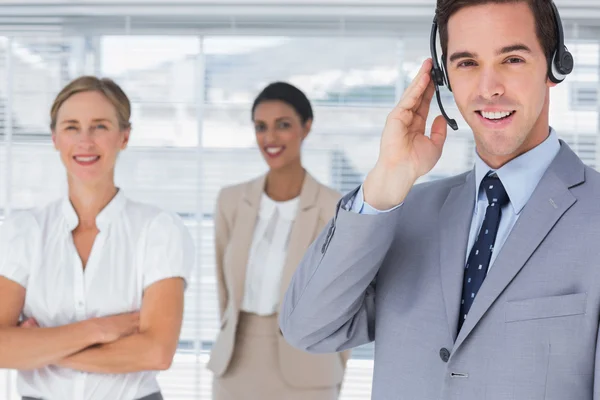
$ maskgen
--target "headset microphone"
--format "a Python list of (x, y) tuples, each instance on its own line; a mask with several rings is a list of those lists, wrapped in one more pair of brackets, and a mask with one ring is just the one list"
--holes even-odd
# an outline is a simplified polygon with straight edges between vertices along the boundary
[(431, 77), (434, 84), (436, 96), (440, 111), (450, 127), (454, 130), (458, 130), (458, 126), (456, 120), (450, 118), (445, 111), (442, 102), (439, 88), (446, 84), (450, 90), (449, 80), (447, 81), (446, 75), (441, 68), (437, 57), (436, 42), (436, 34), (438, 29), (437, 20), (437, 14), (434, 18), (431, 32), (430, 45), (430, 49), (432, 56), (432, 62), (433, 64), (431, 72)]

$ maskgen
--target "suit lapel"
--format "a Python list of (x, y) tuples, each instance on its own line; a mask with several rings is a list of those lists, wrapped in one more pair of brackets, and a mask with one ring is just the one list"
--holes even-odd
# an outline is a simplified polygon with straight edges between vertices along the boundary
[[(235, 249), (231, 264), (230, 278), (234, 283), (235, 303), (238, 310), (241, 308), (244, 296), (247, 266), (260, 206), (261, 196), (264, 191), (266, 175), (248, 183), (237, 209), (235, 225), (231, 242), (232, 249)], [(317, 182), (307, 171), (301, 192), (298, 212), (290, 234), (289, 245), (281, 281), (280, 297), (282, 299), (298, 264), (311, 243), (318, 224), (319, 216), (319, 209), (317, 205), (319, 186)]]
[(282, 304), (287, 288), (298, 265), (312, 241), (318, 226), (319, 216), (319, 209), (317, 205), (319, 185), (313, 177), (306, 172), (305, 178), (300, 197), (299, 208), (290, 233), (289, 244), (281, 280), (280, 299), (280, 304)]
[(236, 220), (231, 241), (231, 248), (235, 249), (232, 257), (230, 278), (234, 283), (235, 303), (239, 311), (241, 307), (244, 295), (246, 277), (247, 265), (254, 232), (258, 216), (260, 204), (260, 199), (263, 192), (266, 176), (261, 177), (248, 183), (238, 206), (236, 216)]
[(475, 202), (475, 175), (472, 171), (466, 177), (466, 182), (451, 189), (440, 211), (441, 228), (440, 233), (440, 263), (443, 295), (450, 332), (454, 340), (456, 336), (461, 294), (462, 290), (463, 274), (471, 221)]
[(478, 293), (455, 343), (455, 348), (461, 345), (465, 339), (493, 304), (519, 272), (565, 212), (576, 202), (576, 198), (571, 194), (569, 188), (584, 181), (584, 166), (571, 150), (562, 142), (561, 150), (539, 183), (506, 240)]

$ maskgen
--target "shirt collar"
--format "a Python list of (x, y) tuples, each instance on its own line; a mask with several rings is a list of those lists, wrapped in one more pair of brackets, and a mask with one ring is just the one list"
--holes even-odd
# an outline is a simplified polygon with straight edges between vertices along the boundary
[[(96, 226), (101, 231), (105, 230), (112, 221), (117, 218), (124, 207), (126, 202), (126, 198), (122, 190), (118, 189), (117, 193), (105, 207), (101, 211), (96, 218)], [(66, 220), (69, 231), (74, 230), (79, 224), (79, 219), (75, 210), (68, 196), (66, 196), (62, 204), (63, 214)]]
[(288, 221), (292, 221), (295, 219), (300, 197), (295, 198), (290, 200), (281, 202), (277, 202), (270, 198), (267, 194), (263, 192), (260, 207), (259, 214), (261, 218), (266, 219), (270, 219), (277, 208), (280, 217)]
[(550, 128), (549, 136), (540, 144), (529, 151), (510, 161), (497, 170), (491, 169), (476, 153), (475, 170), (476, 185), (475, 202), (479, 198), (481, 182), (490, 171), (495, 171), (506, 190), (511, 204), (514, 210), (515, 214), (519, 214), (533, 193), (543, 175), (553, 160), (560, 150), (560, 143), (557, 135), (554, 129)]

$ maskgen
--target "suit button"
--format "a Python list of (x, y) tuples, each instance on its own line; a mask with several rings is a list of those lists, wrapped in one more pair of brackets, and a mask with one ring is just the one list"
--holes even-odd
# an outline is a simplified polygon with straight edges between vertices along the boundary
[(442, 348), (439, 353), (441, 358), (443, 362), (448, 362), (450, 356), (450, 352), (448, 349), (444, 348)]

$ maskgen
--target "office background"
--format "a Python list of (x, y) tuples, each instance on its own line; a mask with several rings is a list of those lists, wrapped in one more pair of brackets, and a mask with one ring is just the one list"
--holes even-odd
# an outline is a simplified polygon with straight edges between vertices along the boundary
[[(167, 400), (210, 399), (211, 375), (204, 365), (218, 328), (213, 243), (213, 211), (218, 188), (250, 179), (266, 171), (266, 166), (255, 146), (249, 108), (254, 97), (268, 82), (285, 79), (305, 91), (315, 107), (314, 128), (304, 146), (304, 164), (315, 177), (343, 193), (357, 186), (374, 163), (385, 118), (430, 51), (428, 42), (435, 0), (193, 0), (107, 0), (99, 1), (75, 0), (0, 1), (0, 222), (17, 210), (45, 204), (65, 193), (65, 172), (52, 145), (48, 127), (50, 103), (63, 85), (83, 73), (111, 77), (123, 86), (133, 103), (133, 132), (129, 148), (121, 156), (117, 170), (117, 183), (129, 196), (179, 213), (195, 238), (198, 260), (186, 298), (185, 318), (179, 346), (172, 368), (159, 377)], [(575, 72), (552, 92), (550, 123), (570, 146), (592, 167), (600, 167), (600, 2), (596, 0), (556, 0), (564, 22), (567, 44), (576, 61)], [(439, 179), (469, 169), (473, 163), (474, 144), (470, 132), (454, 106), (450, 92), (442, 92), (449, 114), (459, 121), (460, 131), (450, 133), (441, 161), (423, 180)], [(370, 397), (373, 348), (365, 345), (352, 354), (341, 399), (345, 400), (364, 399)], [(13, 371), (0, 371), (0, 399), (17, 400)], [(432, 104), (432, 116), (438, 115), (437, 105)]]

